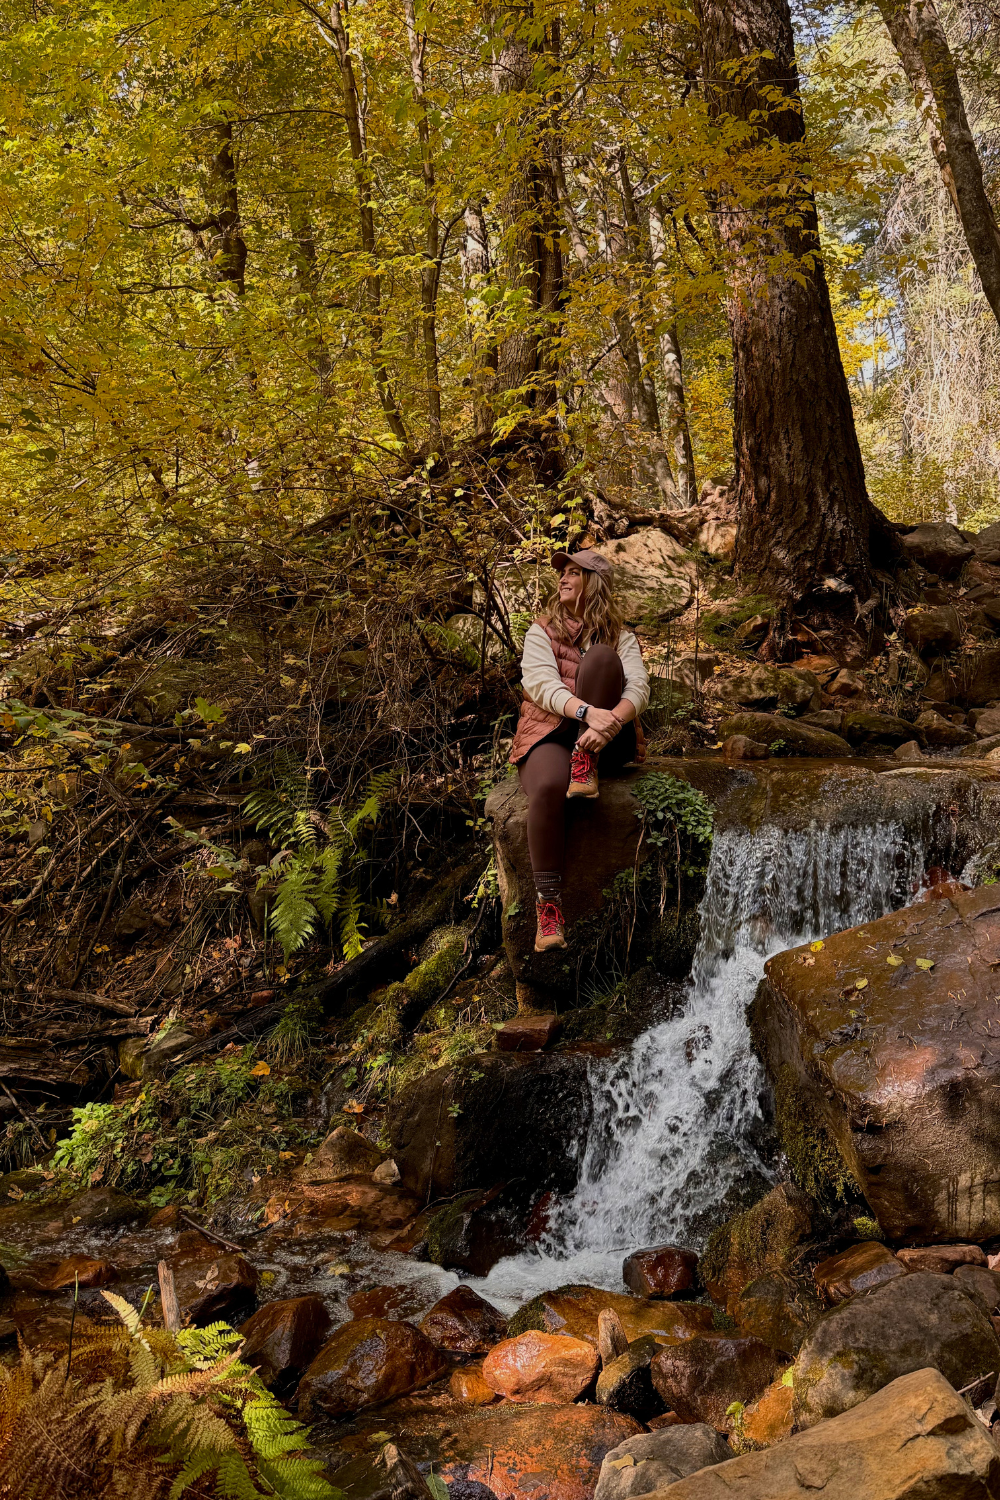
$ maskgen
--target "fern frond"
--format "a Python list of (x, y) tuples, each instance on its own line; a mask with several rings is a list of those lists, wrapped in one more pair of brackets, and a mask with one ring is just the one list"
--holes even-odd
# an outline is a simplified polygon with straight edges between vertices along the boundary
[(360, 893), (353, 887), (344, 894), (341, 904), (340, 937), (342, 952), (345, 959), (350, 959), (359, 955), (363, 949), (363, 927), (359, 920), (362, 906)]
[(143, 1326), (138, 1311), (123, 1298), (114, 1293), (104, 1290), (101, 1294), (117, 1314), (133, 1338), (138, 1338), (143, 1331)]
[(262, 1478), (271, 1485), (281, 1500), (342, 1500), (343, 1492), (332, 1485), (322, 1474), (322, 1460), (303, 1456), (298, 1458), (284, 1458), (273, 1461), (261, 1460), (259, 1466)]

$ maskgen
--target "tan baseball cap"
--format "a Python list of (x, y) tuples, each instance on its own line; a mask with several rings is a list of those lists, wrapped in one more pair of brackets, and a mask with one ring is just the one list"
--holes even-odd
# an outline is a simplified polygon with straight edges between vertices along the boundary
[(613, 576), (613, 567), (607, 558), (592, 549), (583, 549), (573, 553), (558, 552), (551, 557), (551, 565), (559, 574), (570, 562), (586, 571), (591, 571), (610, 580)]

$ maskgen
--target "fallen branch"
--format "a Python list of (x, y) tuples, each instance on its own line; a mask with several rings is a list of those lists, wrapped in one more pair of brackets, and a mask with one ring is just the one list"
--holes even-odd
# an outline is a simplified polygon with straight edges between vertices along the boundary
[(225, 1239), (196, 1221), (183, 1212), (178, 1215), (180, 1220), (199, 1233), (208, 1240), (231, 1252), (242, 1254), (244, 1249), (239, 1245)]
[(110, 997), (69, 989), (46, 989), (34, 991), (38, 998), (70, 1002), (81, 1006), (104, 1010), (123, 1017), (135, 1017), (138, 1008), (133, 1004), (111, 999)]

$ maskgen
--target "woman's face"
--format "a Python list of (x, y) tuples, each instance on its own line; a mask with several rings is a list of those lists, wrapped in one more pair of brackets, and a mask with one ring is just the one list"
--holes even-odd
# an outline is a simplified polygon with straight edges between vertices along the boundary
[(585, 572), (579, 566), (569, 563), (563, 568), (560, 578), (558, 592), (560, 601), (573, 616), (578, 617), (580, 612), (579, 608), (585, 588)]

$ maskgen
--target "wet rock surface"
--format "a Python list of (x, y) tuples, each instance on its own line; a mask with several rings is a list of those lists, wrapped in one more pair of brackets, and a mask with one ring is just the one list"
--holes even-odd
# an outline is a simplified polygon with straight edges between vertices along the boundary
[(299, 1388), (299, 1410), (305, 1414), (323, 1412), (333, 1416), (354, 1413), (418, 1389), (440, 1378), (448, 1370), (448, 1359), (420, 1330), (407, 1323), (374, 1318), (362, 1318), (341, 1326), (308, 1366)]
[(290, 1390), (318, 1352), (330, 1330), (331, 1319), (320, 1297), (314, 1295), (271, 1302), (259, 1309), (239, 1329), (244, 1341), (239, 1358), (257, 1370), (264, 1384), (279, 1393)]
[(814, 1268), (813, 1277), (819, 1291), (828, 1304), (834, 1304), (858, 1293), (869, 1291), (907, 1273), (907, 1266), (880, 1242), (863, 1242), (824, 1260)]
[(826, 1141), (863, 1191), (887, 1237), (898, 1242), (982, 1240), (1000, 1232), (1000, 1143), (995, 1130), (995, 1096), (1000, 1083), (1000, 1028), (997, 1024), (995, 963), (1000, 962), (1000, 897), (993, 886), (920, 904), (827, 939), (821, 951), (797, 948), (770, 960), (751, 1010), (754, 1037), (782, 1103), (791, 1100), (816, 1141)]
[(564, 1335), (554, 1335), (531, 1330), (514, 1338), (503, 1340), (485, 1358), (482, 1371), (485, 1382), (500, 1395), (511, 1401), (565, 1404), (582, 1395), (596, 1378), (600, 1363), (596, 1349), (585, 1341)]
[(783, 1273), (771, 1273), (749, 1283), (741, 1292), (733, 1313), (740, 1331), (755, 1336), (778, 1353), (793, 1357), (823, 1311), (823, 1304), (811, 1288), (798, 1279)]
[(672, 1500), (729, 1500), (735, 1493), (748, 1500), (810, 1500), (820, 1491), (826, 1500), (910, 1500), (947, 1496), (949, 1500), (987, 1500), (1000, 1486), (1000, 1458), (991, 1439), (967, 1406), (938, 1372), (924, 1369), (896, 1380), (863, 1404), (815, 1428), (790, 1437), (763, 1452), (747, 1454), (711, 1468), (706, 1468), (667, 1489)]
[(953, 1277), (917, 1272), (840, 1304), (820, 1320), (801, 1348), (794, 1367), (795, 1412), (798, 1426), (809, 1427), (862, 1403), (898, 1376), (930, 1368), (938, 1369), (956, 1390), (1000, 1367), (1000, 1344), (988, 1317)]
[(703, 1305), (639, 1299), (586, 1286), (568, 1286), (539, 1296), (526, 1303), (508, 1323), (508, 1334), (515, 1335), (530, 1328), (581, 1338), (597, 1346), (598, 1340), (598, 1320), (601, 1312), (609, 1308), (620, 1317), (626, 1339), (630, 1342), (645, 1335), (657, 1335), (680, 1340), (690, 1338), (712, 1326), (712, 1311)]
[(628, 1289), (637, 1296), (648, 1298), (670, 1298), (689, 1292), (694, 1288), (698, 1257), (694, 1252), (674, 1245), (665, 1245), (636, 1251), (627, 1257), (623, 1264), (623, 1280)]
[(460, 1285), (437, 1302), (424, 1317), (420, 1325), (421, 1331), (438, 1347), (454, 1353), (469, 1354), (485, 1354), (506, 1334), (507, 1318), (469, 1286)]
[(660, 1347), (655, 1336), (647, 1336), (632, 1342), (625, 1352), (605, 1363), (597, 1380), (596, 1401), (612, 1410), (625, 1412), (639, 1420), (645, 1422), (664, 1411), (664, 1403), (653, 1383), (651, 1364)]

